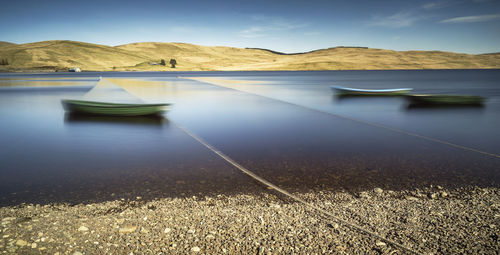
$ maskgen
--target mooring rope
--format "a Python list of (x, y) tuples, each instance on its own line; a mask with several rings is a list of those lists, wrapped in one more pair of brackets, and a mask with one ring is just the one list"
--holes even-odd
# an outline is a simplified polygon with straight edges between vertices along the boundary
[(414, 137), (434, 142), (453, 147), (464, 150), (482, 154), (488, 156), (496, 158), (500, 158), (499, 154), (492, 153), (484, 151), (470, 147), (457, 144), (443, 140), (422, 135), (401, 129), (395, 128), (372, 122), (362, 120), (322, 110), (317, 109), (310, 107), (287, 101), (243, 90), (210, 82), (203, 79), (199, 79), (198, 77), (179, 77), (177, 78), (189, 79), (210, 84), (216, 86), (231, 89), (242, 92), (262, 97), (292, 105), (296, 106), (310, 110), (327, 114), (340, 118), (348, 120), (375, 127), (380, 128)]
[(277, 186), (263, 178), (241, 165), (225, 154), (208, 143), (186, 128), (177, 123), (171, 121), (175, 125), (184, 132), (191, 137), (223, 159), (244, 173), (261, 183), (268, 187), (273, 189), (282, 194), (300, 203), (325, 215), (345, 225), (355, 229), (361, 232), (368, 234), (386, 242), (402, 249), (410, 253), (417, 254), (423, 254), (404, 245), (397, 243), (397, 242), (382, 236), (381, 235), (357, 225), (349, 222), (340, 218), (329, 212), (319, 207), (309, 203), (302, 199)]

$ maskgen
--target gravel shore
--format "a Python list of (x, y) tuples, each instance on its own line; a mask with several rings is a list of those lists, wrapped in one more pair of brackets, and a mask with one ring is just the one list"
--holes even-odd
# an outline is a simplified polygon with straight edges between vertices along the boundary
[[(270, 190), (259, 194), (242, 194), (193, 197), (164, 198), (156, 200), (146, 200), (141, 197), (89, 204), (57, 204), (39, 205), (25, 204), (0, 208), (0, 254), (186, 254), (190, 253), (211, 254), (406, 254), (403, 250), (388, 243), (349, 227), (306, 206), (275, 194)], [(437, 185), (421, 189), (398, 191), (377, 189), (356, 193), (341, 191), (313, 191), (295, 195), (343, 219), (424, 254), (497, 254), (500, 249), (500, 189), (472, 187), (468, 188), (444, 189)]]

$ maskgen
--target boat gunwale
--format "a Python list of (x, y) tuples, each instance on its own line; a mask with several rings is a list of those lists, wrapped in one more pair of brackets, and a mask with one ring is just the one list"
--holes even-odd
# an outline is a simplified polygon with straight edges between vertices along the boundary
[(386, 89), (363, 89), (351, 88), (339, 86), (331, 86), (331, 88), (337, 90), (341, 92), (346, 92), (369, 93), (384, 93), (403, 92), (408, 91), (408, 92), (413, 90), (413, 88), (406, 88)]
[(168, 103), (146, 104), (141, 104), (119, 103), (112, 103), (95, 101), (79, 100), (68, 99), (67, 99), (60, 100), (64, 103), (62, 104), (70, 104), (74, 105), (90, 107), (109, 108), (132, 108), (153, 107), (164, 107), (172, 105)]

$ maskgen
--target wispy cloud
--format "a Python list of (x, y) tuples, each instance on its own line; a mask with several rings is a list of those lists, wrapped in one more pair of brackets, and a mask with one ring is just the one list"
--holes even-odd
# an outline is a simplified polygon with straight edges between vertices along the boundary
[(440, 21), (440, 23), (473, 23), (491, 21), (500, 19), (500, 14), (492, 14), (488, 15), (484, 15), (468, 16), (457, 17)]
[(261, 27), (255, 26), (256, 27), (251, 27), (247, 29), (245, 29), (239, 32), (239, 33), (241, 37), (250, 38), (255, 38), (267, 36), (266, 29)]
[(369, 25), (374, 26), (386, 27), (393, 28), (397, 28), (408, 27), (412, 25), (417, 21), (421, 19), (422, 19), (422, 17), (414, 14), (413, 12), (405, 11), (401, 11), (399, 12), (389, 16), (374, 16), (369, 24)]
[(305, 27), (306, 27), (310, 24), (292, 21), (285, 19), (276, 17), (260, 16), (252, 16), (252, 18), (256, 24), (245, 29), (240, 31), (239, 34), (241, 37), (250, 38), (255, 38), (268, 36), (277, 32), (282, 31), (288, 31)]
[(450, 5), (452, 3), (445, 1), (437, 1), (433, 2), (429, 2), (421, 6), (421, 9), (427, 10), (431, 10), (443, 8)]

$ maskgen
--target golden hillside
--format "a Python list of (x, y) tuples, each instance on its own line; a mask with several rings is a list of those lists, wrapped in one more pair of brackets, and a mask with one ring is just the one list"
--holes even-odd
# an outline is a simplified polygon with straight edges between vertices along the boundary
[[(21, 70), (66, 70), (71, 67), (77, 66), (84, 70), (96, 70), (109, 71), (113, 70), (162, 71), (201, 71), (224, 70), (321, 70), (406, 69), (459, 69), (482, 68), (500, 68), (500, 54), (484, 54), (478, 55), (433, 51), (399, 51), (365, 48), (343, 47), (332, 48), (297, 54), (284, 54), (262, 49), (249, 49), (215, 46), (217, 47), (202, 46), (184, 43), (134, 43), (112, 47), (103, 45), (72, 41), (44, 41), (35, 43), (21, 44), (13, 44), (5, 42), (0, 42), (0, 59), (7, 59), (9, 64), (0, 66), (0, 70), (16, 71)], [(171, 58), (176, 59), (178, 64), (175, 69), (169, 67), (168, 63)], [(161, 59), (165, 59), (167, 66), (156, 65)]]

